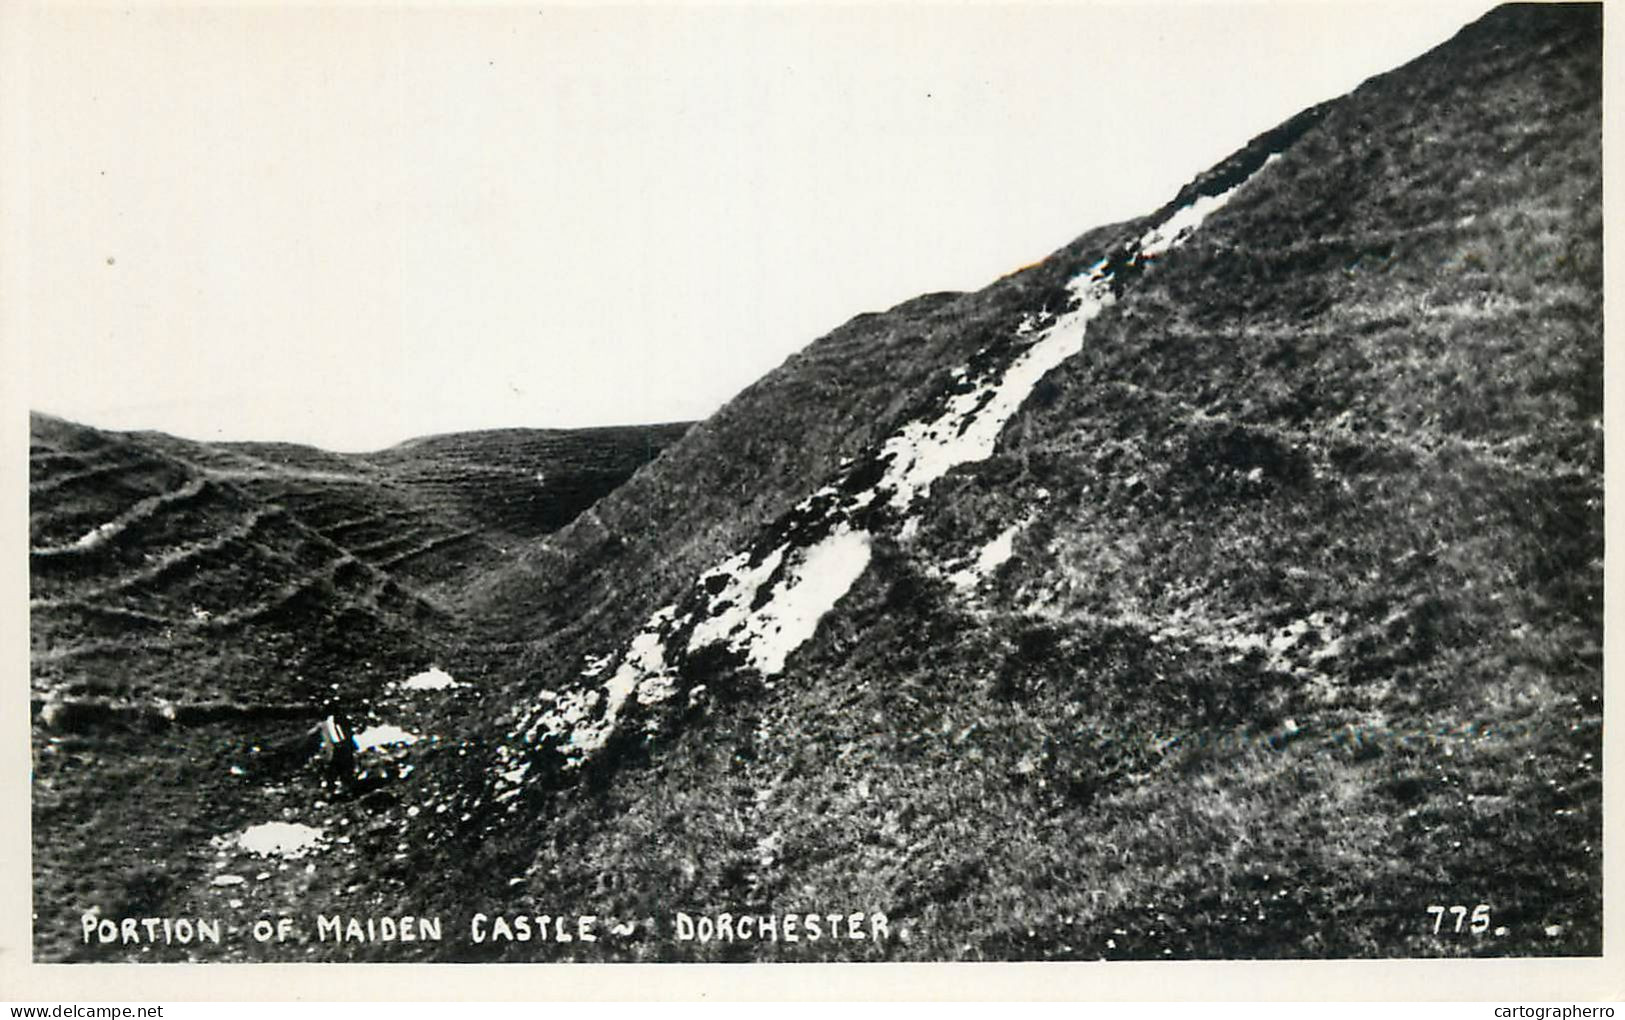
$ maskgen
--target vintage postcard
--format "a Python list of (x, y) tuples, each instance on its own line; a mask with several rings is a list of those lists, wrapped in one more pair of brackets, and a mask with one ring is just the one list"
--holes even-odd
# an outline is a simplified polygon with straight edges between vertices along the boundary
[(3, 953), (17, 986), (83, 996), (117, 985), (171, 998), (645, 994), (1615, 998), (1604, 896), (1605, 833), (1605, 678), (1604, 5), (1463, 3), (946, 6), (15, 4), (4, 9), (8, 571), (8, 800), (15, 817)]

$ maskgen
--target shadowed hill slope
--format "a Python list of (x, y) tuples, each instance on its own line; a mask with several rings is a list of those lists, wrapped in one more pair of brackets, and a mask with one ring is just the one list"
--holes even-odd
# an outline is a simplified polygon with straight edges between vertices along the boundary
[(375, 467), (420, 498), (486, 528), (517, 539), (532, 539), (559, 529), (610, 492), (687, 431), (690, 423), (558, 430), (515, 429), (460, 433), (415, 439), (383, 451), (352, 458)]
[[(630, 475), (687, 427), (672, 425), (571, 431), (515, 430), (439, 437), (370, 455), (343, 455), (290, 444), (206, 444), (155, 433), (111, 433), (36, 414), (31, 419), (30, 522), (32, 700), (37, 713), (33, 805), (37, 908), (46, 916), (77, 916), (86, 905), (150, 912), (184, 886), (226, 818), (251, 818), (256, 801), (289, 793), (287, 776), (258, 768), (265, 752), (322, 716), (327, 699), (338, 697), (363, 721), (396, 683), (436, 662), (455, 664), (466, 629), (459, 592), (465, 578), (505, 556), (509, 548), (554, 528)], [(73, 931), (42, 929), (42, 943), (57, 952)]]
[[(208, 448), (163, 437), (109, 433), (37, 415), (33, 417), (30, 492), (33, 683), (37, 696), (182, 701), (254, 696), (274, 671), (279, 698), (310, 698), (314, 689), (301, 689), (296, 677), (350, 669), (368, 651), (411, 650), (419, 630), (450, 627), (452, 615), (366, 558), (367, 546), (351, 542), (288, 492), (275, 501), (251, 490), (265, 465), (236, 455), (195, 456)], [(365, 485), (365, 479), (343, 476), (345, 484)]]
[[(434, 437), (373, 454), (343, 455), (292, 444), (195, 442), (157, 433), (110, 433), (35, 414), (32, 418), (30, 505), (32, 599), (38, 687), (51, 687), (52, 666), (87, 656), (127, 656), (120, 671), (127, 678), (145, 651), (158, 651), (166, 663), (186, 648), (242, 652), (245, 641), (214, 640), (225, 631), (265, 629), (298, 636), (304, 652), (321, 631), (332, 630), (334, 667), (364, 658), (357, 639), (373, 634), (383, 648), (411, 644), (409, 633), (438, 623), (441, 631), (457, 630), (461, 584), (521, 543), (565, 524), (682, 434), (687, 425), (571, 430), (513, 430)], [(211, 666), (213, 691), (185, 691), (189, 677), (165, 695), (178, 698), (259, 688), (267, 664), (290, 668), (296, 656), (259, 647), (244, 660), (245, 677)], [(163, 641), (142, 640), (142, 631), (164, 634)]]
[[(698, 427), (659, 464), (484, 583), (479, 594), (504, 658), (522, 669), (493, 725), (492, 763), (465, 826), (423, 838), (477, 857), (491, 903), (520, 887), (559, 910), (665, 920), (674, 912), (784, 912), (826, 903), (887, 912), (910, 934), (886, 945), (680, 944), (656, 940), (556, 952), (576, 958), (990, 958), (1595, 953), (1600, 945), (1601, 449), (1600, 7), (1502, 7), (1423, 58), (1264, 134), (1146, 219), (1090, 232), (1045, 262), (972, 295), (937, 295), (855, 321), (809, 347)], [(1495, 923), (1481, 932), (1433, 931), (1428, 905), (1486, 904)]]

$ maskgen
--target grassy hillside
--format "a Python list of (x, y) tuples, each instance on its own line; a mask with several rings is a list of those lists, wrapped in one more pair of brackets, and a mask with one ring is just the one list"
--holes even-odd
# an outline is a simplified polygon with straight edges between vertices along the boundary
[(634, 471), (684, 435), (690, 424), (678, 424), (557, 430), (515, 429), (451, 434), (412, 440), (382, 452), (353, 458), (381, 470), (393, 481), (441, 511), (474, 521), (483, 529), (522, 539), (534, 539), (564, 526), (626, 480)]
[[(568, 431), (519, 430), (438, 437), (372, 455), (342, 455), (289, 444), (205, 444), (154, 433), (110, 433), (35, 414), (32, 424), (30, 491), (32, 698), (37, 717), (33, 801), (37, 909), (45, 916), (78, 916), (78, 904), (152, 911), (196, 879), (223, 824), (249, 818), (285, 797), (303, 813), (310, 800), (288, 769), (257, 765), (319, 718), (326, 700), (337, 695), (363, 720), (380, 710), (393, 685), (435, 663), (457, 668), (467, 628), (458, 593), (468, 574), (488, 567), (514, 546), (571, 518), (681, 434), (684, 425), (585, 430), (577, 443)], [(71, 930), (42, 931), (42, 944), (59, 955)], [(107, 789), (128, 790), (131, 798), (108, 798)]]
[[(887, 946), (700, 946), (653, 939), (604, 947), (509, 947), (509, 957), (636, 958), (1101, 958), (1587, 954), (1601, 949), (1601, 360), (1600, 9), (1583, 7), (1502, 8), (1426, 57), (1257, 139), (1147, 219), (1091, 232), (1041, 265), (973, 295), (938, 295), (838, 329), (743, 394), (657, 465), (487, 584), (488, 605), (508, 611), (501, 638), (521, 637), (530, 709), (493, 716), (496, 769), (528, 763), (519, 792), (496, 780), (440, 860), (475, 853), (476, 902), (503, 903), (519, 888), (554, 908), (665, 922), (674, 911), (793, 911), (824, 903), (887, 911), (911, 933)], [(884, 442), (951, 405), (963, 382), (1019, 358), (1021, 327), (1078, 306), (1060, 288), (1104, 265), (1116, 300), (1089, 323), (1084, 349), (1035, 386), (987, 459), (951, 470), (904, 518), (864, 495), (826, 513), (819, 486), (846, 493), (896, 467)], [(860, 525), (871, 538), (868, 565), (780, 674), (761, 677), (741, 645), (695, 643), (743, 571)], [(651, 679), (621, 704), (601, 677), (644, 675), (637, 634), (656, 640), (672, 698)], [(1224, 196), (1227, 202), (1176, 246), (1147, 255), (1180, 213)], [(1493, 924), (1457, 935), (1426, 908), (1487, 905)], [(966, 571), (1004, 538), (1010, 557), (980, 577)], [(438, 902), (474, 910), (464, 884)]]
[[(278, 914), (443, 915), (452, 934), (442, 943), (79, 949), (73, 924), (41, 927), (37, 950), (49, 958), (459, 960), (1153, 959), (1597, 954), (1601, 943), (1602, 528), (1600, 6), (1501, 7), (1431, 53), (1259, 136), (1144, 218), (1091, 230), (1044, 261), (973, 294), (935, 294), (855, 319), (804, 349), (557, 531), (533, 497), (558, 471), (516, 469), (513, 449), (552, 449), (540, 433), (437, 438), (360, 458), (262, 445), (200, 448), (39, 423), (37, 494), (35, 597), (87, 602), (84, 585), (138, 574), (120, 539), (163, 519), (164, 549), (228, 540), (255, 514), (279, 507), (304, 530), (245, 562), (237, 547), (199, 583), (259, 585), (255, 578), (357, 564), (320, 593), (324, 613), (359, 613), (334, 632), (332, 668), (377, 681), (372, 715), (422, 738), (364, 755), (380, 782), (365, 796), (329, 804), (304, 777), (251, 771), (205, 788), (221, 805), (208, 819), (166, 792), (183, 837), (154, 844), (131, 816), (105, 838), (159, 848), (146, 871), (88, 871), (49, 849), (102, 804), (67, 777), (151, 767), (153, 749), (180, 740), (151, 783), (168, 792), (245, 760), (244, 727), (38, 738), (35, 825), (51, 835), (36, 911), (76, 919), (81, 905), (249, 919)], [(885, 912), (887, 940), (682, 942), (671, 937), (674, 913)], [(460, 936), (473, 912), (594, 916), (628, 933), (596, 942), (478, 943)], [(308, 856), (280, 860), (209, 840), (273, 818), (324, 829)], [(93, 632), (91, 621), (36, 622), (37, 663)], [(120, 612), (189, 613), (194, 591), (164, 583)], [(397, 681), (432, 660), (473, 685), (410, 691)], [(78, 552), (55, 552), (111, 520), (115, 531)], [(616, 457), (643, 439), (605, 432)]]
[(305, 670), (349, 669), (368, 641), (379, 651), (411, 645), (413, 632), (449, 621), (449, 614), (366, 559), (364, 546), (345, 543), (295, 499), (267, 500), (245, 488), (247, 468), (195, 463), (175, 456), (177, 443), (103, 432), (35, 415), (30, 493), (32, 626), (35, 694), (175, 701), (248, 696), (263, 690), (270, 673), (287, 674), (274, 687), (287, 701), (312, 696), (293, 676)]

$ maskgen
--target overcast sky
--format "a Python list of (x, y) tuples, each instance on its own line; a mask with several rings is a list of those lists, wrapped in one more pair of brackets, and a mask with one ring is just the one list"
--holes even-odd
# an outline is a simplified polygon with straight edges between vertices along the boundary
[(477, 10), (50, 8), (31, 13), (24, 99), (27, 278), (22, 313), (32, 407), (106, 428), (156, 428), (192, 437), (282, 439), (359, 451), (438, 431), (507, 426), (551, 427), (701, 418), (797, 349), (860, 312), (883, 309), (924, 291), (979, 288), (1099, 224), (1152, 211), (1195, 174), (1291, 114), (1424, 52), (1492, 5), (1440, 1), (1394, 5), (1314, 3), (963, 8), (633, 9), (502, 7)]

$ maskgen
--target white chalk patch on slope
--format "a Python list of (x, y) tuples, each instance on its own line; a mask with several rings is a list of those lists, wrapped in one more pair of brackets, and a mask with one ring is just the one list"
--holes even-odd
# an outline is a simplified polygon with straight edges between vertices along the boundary
[(279, 822), (264, 823), (250, 827), (238, 836), (236, 842), (241, 848), (262, 856), (279, 856), (289, 858), (298, 858), (319, 847), (323, 836), (323, 830), (299, 823)]
[(654, 704), (667, 700), (677, 692), (677, 679), (674, 671), (666, 660), (664, 640), (665, 629), (676, 615), (676, 605), (667, 605), (652, 615), (645, 629), (631, 643), (616, 676), (622, 685), (630, 683), (629, 692), (635, 692), (639, 704)]
[(369, 727), (355, 734), (354, 740), (357, 751), (365, 751), (379, 747), (398, 744), (413, 744), (419, 739), (417, 735), (408, 732), (392, 724), (383, 724)]
[(576, 748), (589, 752), (598, 750), (607, 742), (628, 699), (635, 696), (640, 703), (648, 704), (668, 699), (676, 689), (676, 680), (665, 659), (664, 628), (675, 614), (675, 607), (667, 606), (650, 617), (644, 630), (632, 641), (620, 666), (603, 686), (604, 709), (600, 718), (584, 726), (578, 725), (571, 731), (570, 742)]
[[(1139, 253), (1142, 258), (1156, 257), (1181, 244), (1214, 213), (1225, 206), (1244, 185), (1253, 179), (1255, 173), (1221, 194), (1199, 196), (1194, 202), (1182, 207), (1142, 236), (1139, 242)], [(1260, 171), (1280, 158), (1278, 153), (1270, 155), (1260, 167)]]
[(768, 678), (782, 672), (787, 657), (815, 634), (819, 622), (867, 569), (872, 554), (869, 532), (841, 525), (817, 543), (789, 554), (790, 565), (763, 603), (753, 608), (772, 565), (786, 555), (782, 547), (758, 568), (742, 576), (734, 575), (721, 597), (730, 599), (731, 605), (694, 628), (688, 647), (691, 652), (720, 643), (743, 655), (750, 666)]
[(1081, 350), (1087, 323), (1115, 302), (1104, 258), (1087, 272), (1074, 279), (1068, 288), (1078, 301), (1077, 307), (1059, 317), (1013, 360), (1000, 378), (951, 397), (942, 413), (930, 421), (908, 423), (882, 446), (881, 455), (892, 458), (878, 487), (892, 487), (891, 505), (900, 510), (927, 494), (932, 483), (959, 465), (985, 460), (992, 455), (999, 435), (1039, 381), (1048, 373)]
[[(1029, 314), (1016, 326), (1016, 336), (1036, 335), (997, 378), (952, 395), (935, 419), (907, 423), (881, 446), (878, 456), (888, 463), (880, 480), (869, 491), (841, 498), (837, 486), (825, 486), (797, 505), (804, 512), (832, 496), (837, 497), (825, 512), (834, 529), (809, 548), (780, 545), (752, 567), (750, 553), (740, 553), (700, 577), (709, 614), (690, 630), (688, 653), (723, 644), (766, 678), (782, 672), (788, 656), (813, 636), (821, 619), (863, 574), (870, 562), (872, 535), (850, 525), (851, 514), (889, 490), (889, 506), (904, 512), (954, 467), (991, 458), (1000, 435), (1041, 379), (1082, 350), (1088, 323), (1115, 302), (1109, 258), (1103, 258), (1067, 284), (1076, 305), (1039, 331), (1040, 318)], [(674, 605), (652, 615), (629, 646), (615, 675), (598, 686), (548, 696), (553, 706), (533, 716), (522, 740), (533, 744), (543, 730), (564, 738), (574, 763), (606, 744), (629, 696), (646, 705), (666, 701), (677, 691), (677, 682), (666, 656), (666, 636), (680, 630)], [(1141, 237), (1136, 258), (1151, 258), (1181, 244), (1247, 181), (1219, 195), (1203, 196), (1176, 211)], [(1014, 537), (1030, 520), (1012, 526), (982, 549), (962, 584), (957, 573), (954, 582), (965, 588), (1012, 557)], [(592, 681), (607, 667), (608, 658), (587, 660), (581, 678)], [(920, 528), (917, 514), (903, 524), (905, 541)], [(956, 381), (969, 377), (968, 365), (954, 371)], [(764, 585), (774, 585), (766, 599), (759, 598)], [(722, 588), (712, 591), (710, 583), (721, 578)]]
[(1030, 523), (1030, 519), (1025, 519), (1010, 526), (981, 548), (972, 563), (948, 576), (947, 580), (962, 590), (973, 588), (1014, 556), (1014, 539)]
[(437, 666), (432, 666), (427, 670), (420, 672), (401, 682), (400, 687), (406, 690), (442, 690), (466, 687), (471, 685), (459, 682)]
[(74, 547), (82, 549), (94, 548), (118, 533), (122, 529), (118, 521), (111, 521), (91, 529), (73, 543)]
[[(539, 714), (532, 720), (523, 737), (526, 743), (534, 743), (544, 732), (564, 739), (565, 747), (578, 756), (602, 749), (612, 734), (627, 700), (635, 694), (639, 703), (650, 704), (668, 699), (676, 690), (676, 679), (665, 658), (664, 631), (676, 614), (675, 606), (668, 605), (651, 615), (640, 634), (632, 640), (620, 666), (612, 676), (598, 687), (574, 690), (548, 695), (554, 706)], [(602, 673), (610, 658), (606, 656), (589, 663), (590, 672), (583, 672), (584, 678), (590, 679)]]
[[(841, 522), (819, 542), (800, 550), (781, 544), (752, 568), (749, 553), (740, 553), (701, 577), (701, 583), (725, 577), (724, 587), (706, 600), (709, 607), (725, 606), (692, 629), (688, 652), (723, 643), (766, 679), (781, 673), (789, 656), (815, 634), (819, 622), (868, 568), (872, 535)], [(951, 468), (991, 456), (999, 434), (1042, 377), (1081, 349), (1086, 324), (1114, 301), (1104, 258), (1071, 284), (1078, 306), (1057, 319), (1014, 359), (999, 379), (955, 398), (933, 422), (908, 424), (881, 449), (893, 458), (878, 486), (832, 512), (844, 514), (844, 506), (859, 505), (881, 488), (892, 489), (892, 504), (905, 509)], [(618, 671), (599, 687), (557, 694), (552, 708), (536, 715), (523, 738), (532, 744), (543, 730), (563, 738), (574, 762), (602, 748), (613, 733), (626, 699), (636, 690), (641, 704), (666, 700), (677, 688), (665, 655), (665, 635), (677, 612), (671, 605), (652, 615), (630, 647)], [(803, 501), (802, 510), (839, 491), (828, 485)], [(757, 606), (762, 587), (774, 582), (771, 594)]]

